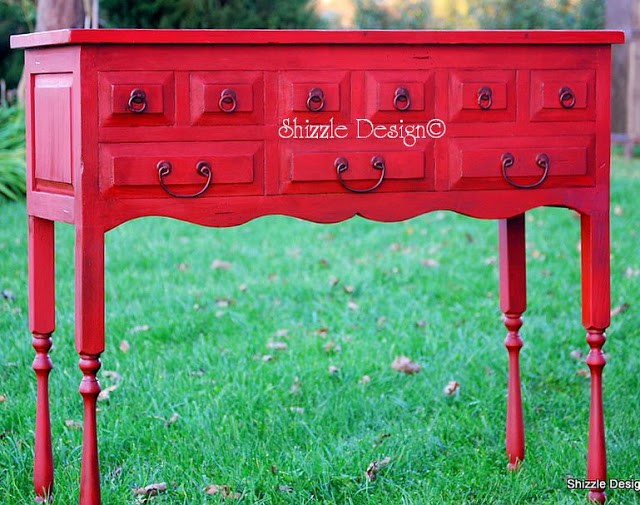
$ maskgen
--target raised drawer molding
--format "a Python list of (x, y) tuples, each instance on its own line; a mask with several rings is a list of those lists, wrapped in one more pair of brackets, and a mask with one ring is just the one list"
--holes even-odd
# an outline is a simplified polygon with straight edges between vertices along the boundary
[[(104, 269), (106, 232), (125, 222), (145, 216), (164, 216), (214, 227), (237, 226), (260, 216), (280, 214), (322, 223), (335, 223), (357, 215), (376, 221), (400, 221), (440, 209), (498, 221), (500, 294), (509, 360), (505, 446), (509, 470), (520, 469), (526, 453), (520, 375), (521, 328), (526, 307), (526, 265), (525, 212), (540, 206), (564, 207), (580, 214), (582, 269), (582, 323), (586, 331), (591, 387), (590, 416), (574, 420), (589, 427), (586, 478), (593, 484), (587, 498), (602, 504), (606, 498), (606, 453), (602, 391), (605, 333), (610, 321), (609, 214), (611, 44), (624, 42), (621, 31), (393, 31), (60, 30), (11, 37), (12, 47), (25, 49), (27, 164), (27, 207), (29, 226), (29, 322), (36, 354), (37, 400), (34, 457), (34, 485), (37, 501), (47, 500), (53, 492), (53, 460), (48, 400), (49, 355), (55, 323), (54, 222), (67, 222), (75, 226), (75, 341), (79, 357), (84, 418), (79, 504), (101, 504), (96, 408), (100, 385), (97, 379), (105, 344)], [(559, 482), (545, 482), (539, 489), (557, 486)]]

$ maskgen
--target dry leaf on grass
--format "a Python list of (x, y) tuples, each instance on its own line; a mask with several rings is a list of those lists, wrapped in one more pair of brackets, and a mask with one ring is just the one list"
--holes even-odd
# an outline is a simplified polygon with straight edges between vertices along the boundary
[(350, 294), (354, 293), (355, 289), (355, 287), (351, 285), (345, 285), (343, 288), (344, 292)]
[(369, 384), (371, 381), (371, 377), (368, 375), (364, 375), (359, 379), (358, 383), (364, 385)]
[(69, 419), (64, 421), (64, 423), (67, 428), (75, 430), (81, 430), (83, 429), (83, 425), (81, 422)]
[(610, 314), (612, 318), (613, 317), (614, 317), (625, 312), (629, 309), (630, 305), (628, 303), (624, 303), (612, 309)]
[(416, 363), (406, 356), (402, 355), (395, 358), (391, 366), (395, 370), (407, 374), (413, 374), (417, 373), (421, 370), (421, 366), (417, 363)]
[(261, 360), (264, 362), (269, 362), (273, 360), (274, 360), (274, 356), (270, 354), (266, 354), (261, 356)]
[(286, 485), (280, 485), (278, 489), (281, 492), (287, 493), (291, 493), (294, 491), (293, 487)]
[(182, 262), (177, 267), (179, 271), (185, 271), (189, 269), (190, 268), (189, 264)]
[(430, 267), (437, 267), (440, 265), (438, 261), (436, 259), (430, 258), (429, 258), (422, 260), (421, 263), (423, 266)]
[(329, 341), (323, 345), (323, 350), (327, 353), (337, 353), (341, 352), (341, 348), (340, 344), (339, 344), (333, 340)]
[(125, 353), (129, 351), (130, 349), (130, 345), (128, 341), (126, 340), (122, 340), (120, 343), (119, 348), (121, 352)]
[(150, 330), (150, 326), (145, 324), (141, 325), (137, 325), (130, 329), (131, 334), (132, 333), (145, 332)]
[(452, 396), (458, 392), (460, 388), (460, 384), (456, 381), (451, 381), (444, 387), (443, 392), (443, 394), (447, 396)]
[(305, 410), (303, 407), (293, 406), (288, 409), (291, 411), (291, 412), (299, 414), (304, 414)]
[(614, 208), (614, 214), (617, 216), (622, 216), (624, 213), (623, 207), (619, 205), (615, 205)]
[(267, 348), (271, 350), (280, 351), (284, 351), (288, 349), (288, 345), (285, 342), (271, 341), (266, 344)]
[(121, 382), (122, 380), (122, 375), (116, 371), (108, 370), (106, 370), (102, 372), (102, 376), (110, 379), (117, 383)]
[(329, 285), (332, 287), (336, 286), (340, 281), (341, 280), (337, 277), (333, 275), (332, 274), (329, 278)]
[(328, 373), (331, 375), (336, 375), (340, 373), (340, 368), (334, 365), (329, 365), (328, 368)]
[(7, 401), (7, 396), (3, 394), (1, 395), (0, 396), (0, 403), (3, 403)]
[(366, 470), (365, 475), (368, 481), (374, 481), (382, 468), (386, 466), (390, 463), (391, 459), (390, 457), (385, 457), (384, 459), (379, 461), (375, 460), (371, 462)]
[(230, 262), (219, 259), (214, 259), (211, 264), (211, 268), (215, 270), (228, 270), (232, 267), (232, 263)]
[(354, 301), (353, 300), (349, 300), (347, 304), (347, 307), (351, 310), (355, 311), (359, 309), (359, 305)]
[(316, 334), (322, 337), (326, 336), (329, 331), (329, 328), (327, 327), (322, 327), (315, 330), (315, 332)]
[(583, 358), (583, 354), (584, 355), (582, 350), (574, 350), (570, 352), (570, 357), (573, 359), (577, 360), (581, 360)]
[(226, 485), (220, 485), (212, 484), (204, 487), (204, 492), (209, 495), (213, 495), (220, 494), (224, 498), (236, 499), (240, 499), (242, 495), (240, 493), (232, 491), (230, 487)]
[(580, 368), (580, 369), (576, 371), (576, 374), (585, 377), (589, 377), (590, 375), (590, 373), (588, 369), (584, 368)]
[(180, 418), (179, 414), (174, 412), (171, 416), (164, 424), (167, 428), (171, 426), (176, 423), (179, 419)]
[(114, 384), (103, 389), (100, 392), (97, 399), (99, 401), (104, 401), (109, 399), (110, 395), (110, 393), (116, 390), (119, 386), (119, 384)]
[(148, 485), (144, 487), (136, 488), (133, 491), (134, 495), (139, 495), (148, 497), (155, 496), (159, 494), (167, 491), (167, 485), (164, 481), (160, 483), (156, 483)]
[(295, 395), (300, 394), (301, 390), (302, 384), (299, 378), (296, 375), (290, 389), (290, 394)]
[(16, 298), (13, 292), (9, 289), (6, 289), (2, 290), (2, 296), (5, 300), (10, 301), (10, 302), (15, 301)]
[(284, 338), (288, 336), (289, 332), (289, 330), (285, 328), (280, 329), (276, 330), (276, 337), (279, 338)]

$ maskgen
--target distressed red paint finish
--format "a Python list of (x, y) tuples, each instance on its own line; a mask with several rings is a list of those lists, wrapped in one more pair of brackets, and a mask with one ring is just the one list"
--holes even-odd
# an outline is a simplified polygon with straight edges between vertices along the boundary
[[(587, 331), (591, 385), (587, 478), (605, 480), (606, 470), (602, 384), (604, 332), (609, 323), (609, 223), (610, 45), (623, 42), (623, 33), (601, 31), (381, 31), (65, 30), (12, 37), (12, 46), (26, 48), (27, 188), (29, 247), (30, 327), (36, 352), (37, 400), (34, 482), (37, 499), (48, 500), (54, 490), (48, 398), (49, 352), (55, 321), (53, 222), (73, 223), (76, 230), (76, 344), (83, 376), (79, 389), (85, 406), (80, 495), (80, 505), (100, 504), (96, 398), (100, 391), (97, 375), (104, 346), (104, 234), (130, 219), (151, 215), (166, 216), (208, 226), (234, 226), (263, 215), (283, 214), (322, 223), (338, 222), (356, 215), (379, 221), (398, 221), (436, 210), (450, 210), (477, 218), (500, 220), (500, 303), (505, 319), (509, 360), (506, 443), (509, 468), (516, 469), (524, 458), (524, 427), (520, 381), (521, 326), (526, 304), (524, 212), (541, 205), (575, 209), (582, 217), (582, 322)], [(428, 129), (429, 135), (407, 135), (407, 127)], [(605, 492), (591, 492), (588, 498), (604, 503)], [(309, 126), (303, 130), (291, 130), (291, 125)]]

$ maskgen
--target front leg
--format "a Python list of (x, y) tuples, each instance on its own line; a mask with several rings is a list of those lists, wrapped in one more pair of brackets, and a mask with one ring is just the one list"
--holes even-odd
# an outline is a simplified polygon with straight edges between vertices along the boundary
[(505, 343), (509, 356), (508, 387), (506, 430), (506, 446), (508, 457), (508, 469), (515, 470), (524, 459), (525, 451), (525, 439), (522, 406), (519, 364), (519, 354), (523, 343), (518, 331), (522, 325), (521, 317), (526, 308), (526, 265), (525, 242), (525, 224), (524, 213), (514, 217), (499, 221), (500, 270), (500, 306), (504, 316), (504, 323), (508, 331)]
[[(583, 214), (581, 220), (582, 281), (582, 298), (583, 324), (587, 331), (586, 339), (590, 349), (586, 360), (591, 376), (591, 390), (587, 469), (587, 479), (606, 482), (607, 468), (602, 388), (602, 374), (606, 361), (602, 348), (606, 340), (605, 331), (610, 322), (610, 269), (609, 216), (607, 212), (589, 215)], [(607, 500), (604, 490), (590, 491), (588, 497), (592, 501), (603, 503)]]
[(84, 417), (80, 491), (80, 505), (101, 505), (96, 412), (96, 402), (101, 389), (96, 375), (101, 366), (100, 356), (104, 349), (104, 233), (100, 230), (88, 228), (77, 225), (76, 232), (76, 284), (75, 288), (76, 298), (76, 347), (80, 357), (79, 366), (84, 375), (79, 388), (84, 404)]
[(52, 501), (54, 478), (48, 387), (49, 376), (52, 366), (49, 351), (52, 345), (51, 336), (55, 328), (55, 261), (54, 222), (29, 215), (28, 222), (28, 265), (29, 299), (29, 323), (32, 336), (32, 344), (36, 352), (33, 366), (37, 379), (37, 393), (33, 479), (36, 503)]

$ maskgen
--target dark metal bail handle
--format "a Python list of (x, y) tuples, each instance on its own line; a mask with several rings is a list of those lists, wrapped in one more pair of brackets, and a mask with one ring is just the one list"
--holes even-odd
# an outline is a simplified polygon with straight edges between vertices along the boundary
[(167, 187), (163, 180), (163, 177), (168, 176), (172, 170), (172, 166), (170, 162), (165, 160), (163, 160), (157, 163), (159, 182), (163, 190), (170, 195), (176, 198), (194, 198), (203, 194), (210, 186), (212, 179), (212, 172), (210, 164), (205, 161), (199, 161), (196, 165), (196, 171), (204, 177), (208, 178), (203, 188), (197, 192), (192, 194), (179, 194), (174, 192)]
[(133, 113), (141, 113), (145, 111), (147, 107), (146, 94), (141, 88), (136, 88), (131, 91), (130, 96), (128, 102), (128, 109)]
[(541, 153), (536, 156), (536, 164), (543, 169), (543, 173), (539, 180), (531, 184), (523, 184), (517, 183), (510, 178), (507, 173), (507, 169), (515, 164), (515, 156), (511, 153), (508, 152), (503, 154), (501, 158), (502, 174), (503, 178), (510, 184), (515, 187), (523, 189), (527, 189), (534, 188), (542, 184), (546, 179), (548, 175), (550, 166), (550, 160), (547, 154)]
[(395, 108), (400, 111), (405, 111), (410, 108), (411, 102), (409, 92), (407, 88), (400, 86), (395, 91), (393, 103)]
[(236, 92), (230, 88), (226, 88), (221, 91), (220, 98), (218, 104), (221, 111), (227, 113), (231, 113), (235, 111), (237, 107), (237, 97)]
[(336, 158), (334, 165), (336, 169), (339, 181), (344, 188), (355, 193), (367, 193), (373, 191), (379, 187), (383, 181), (385, 176), (386, 166), (384, 159), (380, 156), (374, 156), (371, 160), (371, 166), (376, 170), (380, 170), (381, 172), (379, 179), (373, 186), (363, 189), (353, 188), (344, 180), (342, 174), (348, 170), (348, 160), (343, 157)]
[(308, 92), (308, 97), (306, 103), (308, 110), (315, 112), (319, 112), (324, 108), (325, 104), (325, 99), (323, 90), (320, 88), (313, 88)]
[(489, 110), (492, 106), (492, 90), (489, 86), (485, 86), (478, 89), (477, 96), (477, 102), (479, 107), (484, 110)]
[(559, 100), (562, 107), (566, 109), (570, 109), (574, 107), (576, 103), (576, 97), (574, 92), (569, 86), (565, 86), (559, 89)]

